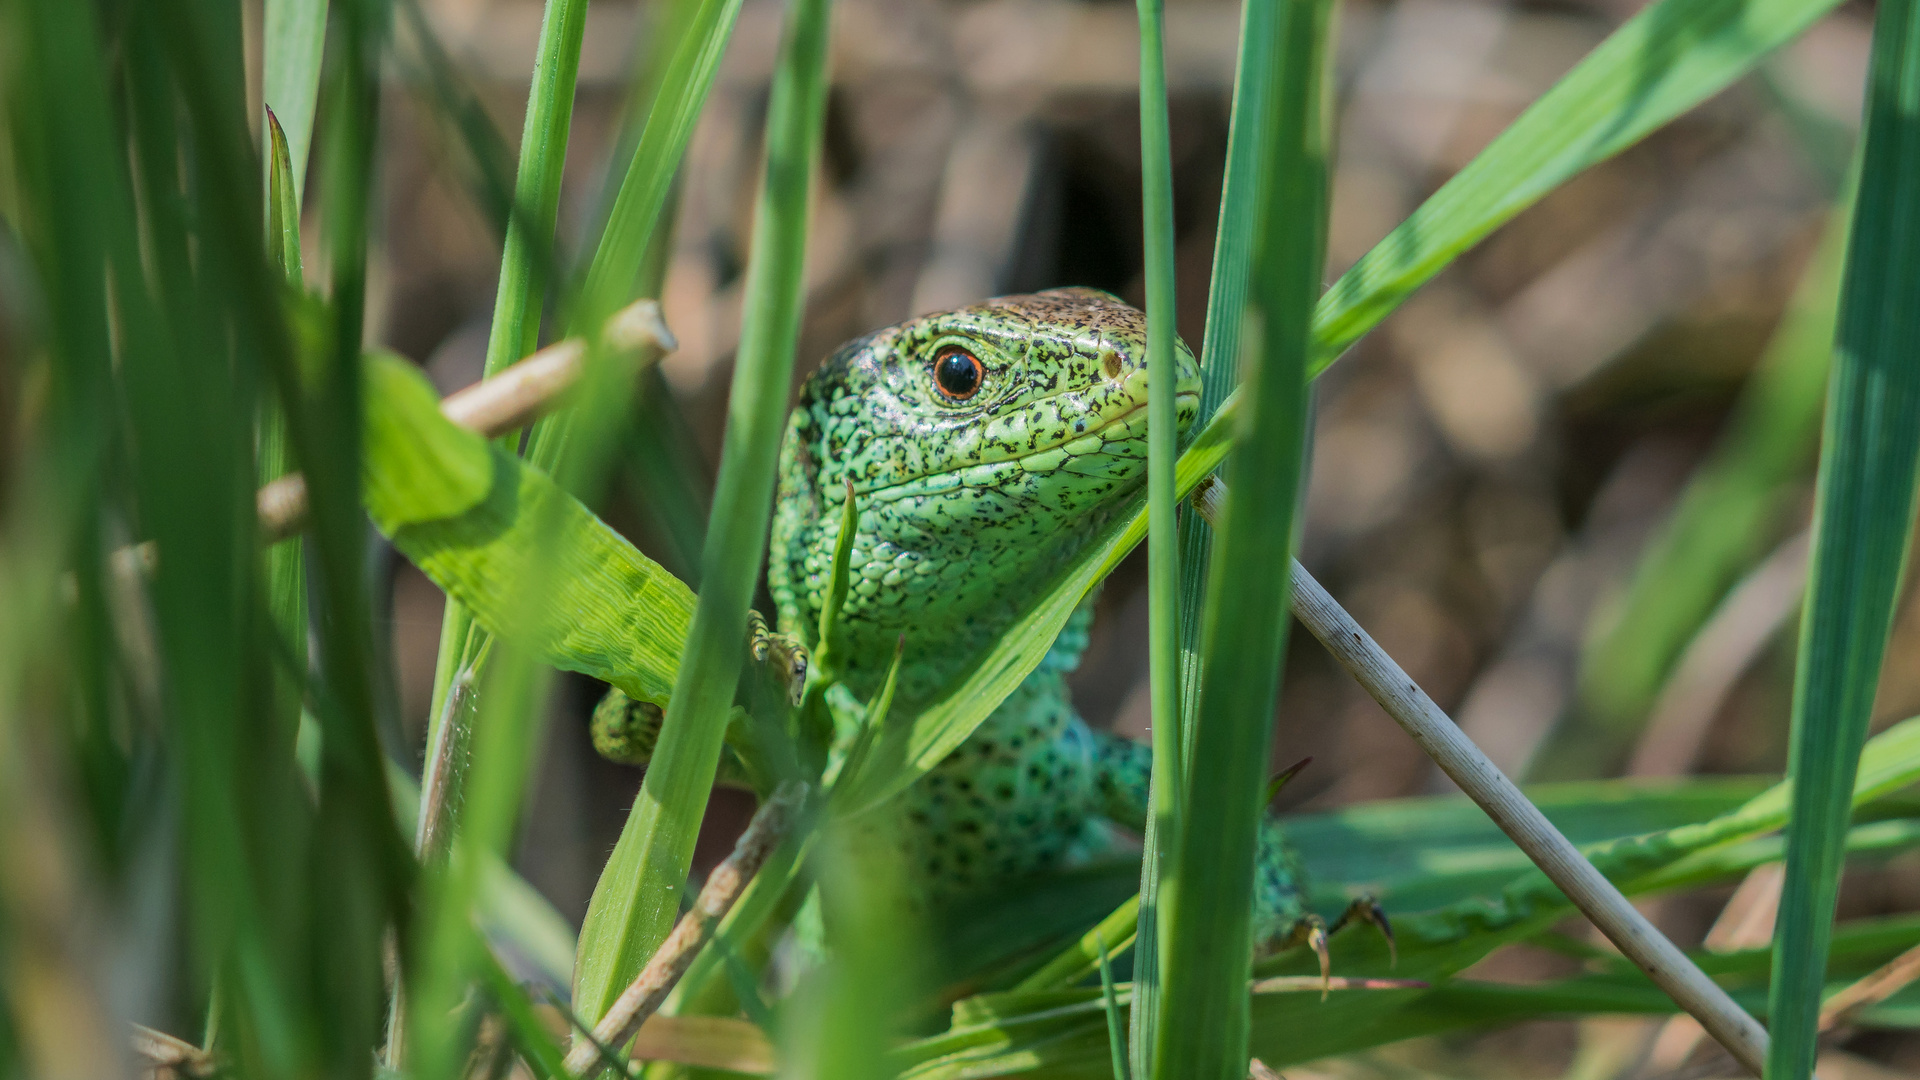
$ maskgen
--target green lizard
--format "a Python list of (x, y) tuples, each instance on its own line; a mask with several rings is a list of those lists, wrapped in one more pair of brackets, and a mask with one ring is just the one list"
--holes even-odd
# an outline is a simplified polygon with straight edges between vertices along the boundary
[[(857, 501), (852, 580), (836, 636), (837, 672), (853, 695), (864, 700), (878, 691), (904, 639), (893, 714), (914, 715), (979, 659), (1014, 620), (1018, 601), (1035, 594), (1091, 540), (1145, 478), (1147, 377), (1145, 315), (1107, 294), (1087, 289), (1057, 289), (926, 316), (855, 339), (826, 361), (803, 387), (784, 441), (767, 574), (783, 631), (812, 647), (847, 496)], [(1152, 752), (1144, 744), (1091, 729), (1074, 713), (1065, 679), (1086, 648), (1090, 609), (1083, 604), (1044, 660), (953, 754), (900, 796), (898, 841), (917, 895), (931, 904), (979, 892), (994, 882), (1052, 869), (1096, 839), (1096, 817), (1138, 830), (1145, 822)], [(1254, 939), (1270, 946), (1305, 940), (1325, 957), (1325, 928), (1301, 903), (1301, 871), (1271, 818), (1259, 832)], [(609, 757), (637, 763), (649, 757), (660, 714), (613, 691), (595, 712), (595, 743)], [(1198, 412), (1198, 372), (1190, 350), (1178, 346), (1178, 418), (1184, 432)], [(1344, 913), (1388, 928), (1378, 908), (1364, 899)]]

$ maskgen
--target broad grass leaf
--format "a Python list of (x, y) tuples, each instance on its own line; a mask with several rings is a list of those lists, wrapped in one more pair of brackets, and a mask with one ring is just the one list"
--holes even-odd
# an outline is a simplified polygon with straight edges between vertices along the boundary
[[(471, 612), (487, 631), (533, 649), (544, 662), (608, 681), (637, 699), (664, 704), (670, 695), (694, 607), (693, 593), (535, 469), (440, 416), (437, 396), (414, 367), (397, 358), (376, 355), (368, 359), (366, 502), (370, 516), (404, 554)], [(552, 588), (530, 620), (518, 586), (537, 564)]]

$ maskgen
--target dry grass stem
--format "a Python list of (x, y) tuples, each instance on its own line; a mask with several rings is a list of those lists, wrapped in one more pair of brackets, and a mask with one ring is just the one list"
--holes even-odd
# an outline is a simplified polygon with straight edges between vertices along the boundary
[(474, 696), (474, 670), (469, 668), (459, 674), (450, 687), (440, 720), (433, 731), (429, 753), (429, 767), (422, 778), (425, 788), (416, 836), (416, 850), (424, 863), (432, 863), (443, 857), (452, 833), (450, 804), (458, 786), (457, 777), (463, 771), (470, 748), (471, 724), (461, 720), (461, 712), (472, 707)]
[[(1771, 939), (1784, 878), (1784, 863), (1776, 862), (1754, 867), (1729, 899), (1703, 941), (1703, 947), (1712, 952), (1730, 952), (1763, 946)], [(1680, 1068), (1692, 1054), (1704, 1036), (1704, 1031), (1693, 1017), (1683, 1015), (1670, 1018), (1661, 1026), (1648, 1051), (1643, 1073), (1664, 1074)]]
[[(445, 398), (441, 413), (454, 423), (492, 438), (517, 429), (548, 411), (580, 377), (588, 348), (584, 338), (569, 338), (537, 351), (493, 378), (469, 386)], [(602, 344), (619, 351), (653, 350), (654, 358), (676, 349), (678, 343), (662, 319), (658, 302), (645, 298), (628, 305), (609, 319), (603, 330)], [(293, 472), (260, 488), (255, 500), (263, 535), (269, 544), (297, 533), (307, 512), (307, 491), (302, 475)]]
[(1431, 985), (1424, 980), (1306, 976), (1282, 976), (1252, 981), (1249, 990), (1253, 994), (1304, 992), (1323, 993), (1329, 990), (1380, 990), (1425, 989)]
[(132, 1024), (131, 1049), (142, 1066), (142, 1075), (148, 1077), (201, 1077), (213, 1075), (218, 1066), (213, 1056), (192, 1043), (146, 1026)]
[[(1292, 612), (1461, 789), (1481, 808), (1621, 951), (1757, 1076), (1762, 1075), (1768, 1042), (1766, 1031), (1655, 927), (1559, 831), (1354, 620), (1296, 560), (1293, 565)], [(1194, 506), (1212, 525), (1218, 520), (1226, 495), (1225, 485), (1216, 480), (1195, 490)]]
[(564, 1061), (569, 1075), (585, 1076), (600, 1069), (600, 1046), (617, 1047), (632, 1039), (646, 1020), (660, 1007), (750, 881), (792, 827), (806, 795), (806, 785), (795, 781), (783, 782), (759, 809), (731, 853), (709, 876), (692, 908), (679, 919), (672, 931), (641, 972), (595, 1025), (591, 1039), (580, 1039)]
[(1920, 945), (1904, 952), (1867, 976), (1845, 987), (1823, 1003), (1819, 1019), (1819, 1027), (1822, 1032), (1829, 1031), (1845, 1023), (1860, 1011), (1884, 1000), (1920, 977)]

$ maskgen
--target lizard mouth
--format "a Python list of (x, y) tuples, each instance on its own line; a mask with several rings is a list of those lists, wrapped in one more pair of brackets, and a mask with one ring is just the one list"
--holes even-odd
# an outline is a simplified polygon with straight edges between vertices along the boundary
[[(1021, 453), (972, 462), (922, 474), (907, 480), (856, 492), (886, 501), (932, 495), (962, 487), (997, 486), (997, 481), (1012, 469), (1039, 475), (1070, 467), (1073, 459), (1105, 456), (1115, 443), (1145, 439), (1147, 401), (1138, 401), (1123, 411), (1104, 419), (1085, 432), (1067, 432)], [(1175, 394), (1176, 413), (1197, 414), (1200, 392), (1183, 384)], [(1117, 455), (1140, 461), (1144, 472), (1144, 455), (1136, 454)]]

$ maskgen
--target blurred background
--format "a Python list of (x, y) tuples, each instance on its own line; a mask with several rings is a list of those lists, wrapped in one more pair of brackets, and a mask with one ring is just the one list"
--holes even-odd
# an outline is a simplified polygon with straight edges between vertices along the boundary
[[(1782, 770), (1818, 409), (1818, 376), (1772, 406), (1800, 416), (1805, 435), (1773, 434), (1761, 513), (1724, 522), (1742, 546), (1729, 580), (1704, 583), (1713, 616), (1672, 643), (1652, 683), (1622, 692), (1600, 656), (1639, 563), (1733, 416), (1821, 240), (1858, 126), (1872, 9), (1849, 3), (1722, 96), (1545, 199), (1443, 274), (1319, 379), (1303, 561), (1429, 692), (1511, 773), (1530, 780)], [(800, 373), (851, 336), (930, 310), (1057, 285), (1090, 285), (1142, 302), (1135, 8), (1131, 4), (1061, 0), (840, 0), (835, 11), (832, 97), (810, 251)], [(1329, 282), (1389, 231), (1638, 5), (1629, 0), (1346, 0), (1341, 5)], [(779, 3), (748, 0), (679, 181), (679, 214), (660, 299), (682, 347), (665, 360), (603, 513), (650, 554), (691, 581), (723, 422)], [(389, 95), (383, 120), (385, 217), (375, 264), (373, 333), (425, 366), (444, 392), (479, 378), (499, 254), (456, 143), (403, 94)], [(1452, 790), (1411, 741), (1303, 634), (1295, 634), (1277, 719), (1275, 767), (1313, 758), (1279, 803), (1294, 812)], [(1228, 128), (1238, 4), (1167, 2), (1181, 335), (1198, 351)], [(640, 778), (593, 755), (585, 723), (602, 686), (566, 675), (554, 693), (547, 746), (517, 862), (576, 926)], [(632, 73), (649, 37), (641, 5), (597, 0), (589, 14), (561, 225), (562, 244), (595, 215)], [(1605, 1054), (1607, 1024), (1543, 1024), (1471, 1039), (1419, 1041), (1327, 1068), (1343, 1075), (1578, 1075)], [(542, 6), (535, 0), (421, 0), (430, 25), (504, 132), (518, 133)], [(1148, 728), (1144, 550), (1110, 578), (1074, 697), (1087, 721), (1141, 737)], [(395, 746), (419, 760), (442, 602), (426, 578), (387, 550)], [(1908, 592), (1889, 652), (1875, 728), (1920, 711), (1920, 606)], [(1912, 858), (1849, 874), (1844, 916), (1920, 908), (1920, 862)], [(1657, 907), (1658, 920), (1685, 945), (1698, 944), (1727, 898), (1726, 890)], [(751, 808), (743, 794), (716, 792), (697, 872), (722, 855)], [(1524, 980), (1567, 971), (1569, 959), (1507, 950), (1475, 974)], [(1920, 1068), (1920, 1041), (1881, 1035), (1857, 1047), (1889, 1069)]]

